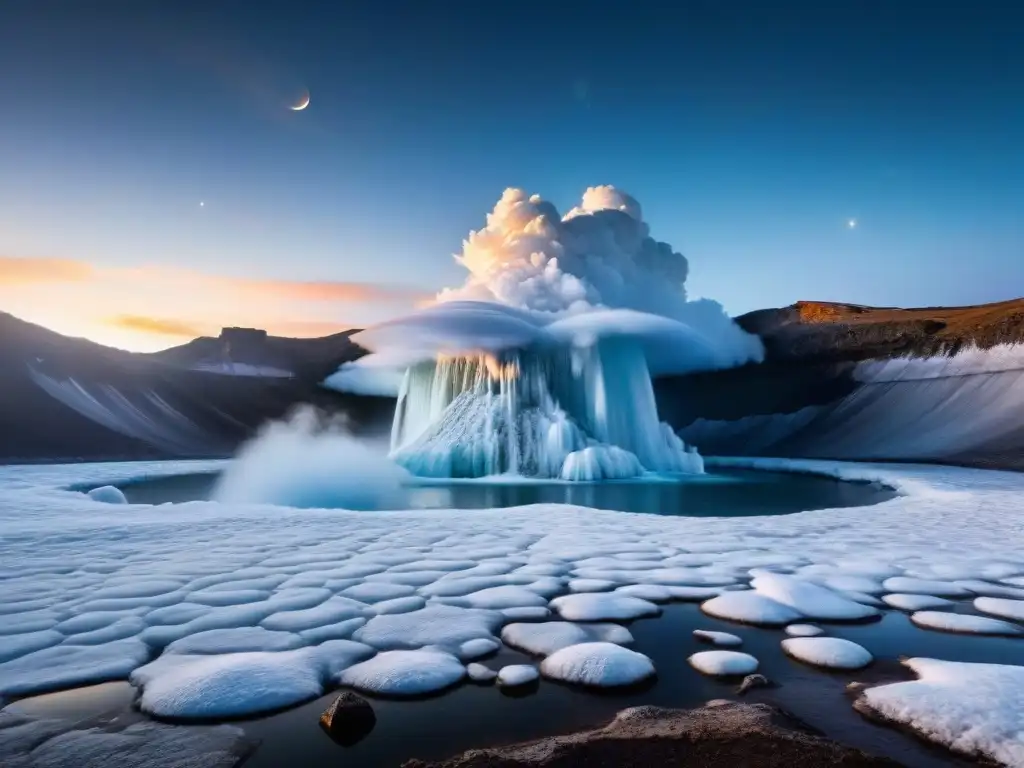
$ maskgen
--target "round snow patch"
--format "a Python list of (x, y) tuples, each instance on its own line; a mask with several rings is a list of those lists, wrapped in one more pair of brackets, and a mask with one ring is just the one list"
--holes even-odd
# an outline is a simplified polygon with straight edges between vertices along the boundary
[(510, 665), (502, 668), (497, 675), (497, 682), (499, 686), (508, 687), (518, 687), (528, 685), (535, 682), (539, 677), (539, 673), (535, 666), (529, 665)]
[(617, 588), (614, 593), (634, 597), (656, 603), (668, 602), (673, 599), (670, 587), (653, 584), (637, 584)]
[(955, 605), (948, 599), (929, 595), (905, 593), (895, 593), (883, 596), (882, 600), (889, 606), (900, 610), (912, 612), (931, 609), (946, 608)]
[(991, 635), (1014, 636), (1024, 634), (1024, 630), (1019, 626), (1001, 620), (977, 616), (934, 611), (919, 611), (911, 615), (911, 621), (919, 627), (947, 632), (984, 635)]
[(629, 620), (649, 616), (655, 616), (661, 614), (661, 609), (653, 603), (634, 597), (611, 593), (582, 593), (566, 595), (552, 600), (550, 605), (562, 617), (571, 621), (590, 621)]
[(443, 690), (457, 683), (464, 677), (466, 670), (454, 656), (440, 651), (389, 651), (381, 653), (371, 659), (344, 670), (338, 678), (340, 683), (368, 693), (395, 696), (418, 696)]
[(107, 485), (93, 489), (87, 492), (87, 496), (94, 501), (109, 504), (128, 504), (127, 498), (121, 490), (111, 485)]
[(904, 577), (893, 577), (885, 580), (883, 586), (887, 591), (895, 593), (904, 593), (921, 594), (948, 597), (965, 597), (973, 595), (969, 590), (951, 582)]
[(497, 640), (490, 638), (478, 638), (464, 643), (459, 647), (458, 656), (461, 660), (471, 660), (480, 658), (488, 655), (496, 651), (501, 647), (501, 643)]
[(824, 634), (824, 630), (817, 626), (810, 624), (791, 624), (785, 628), (786, 634), (795, 637), (814, 637)]
[(799, 637), (782, 640), (782, 647), (785, 653), (803, 662), (825, 668), (841, 670), (850, 670), (864, 668), (873, 661), (872, 655), (863, 647), (853, 642), (841, 638), (819, 637)]
[(751, 591), (727, 592), (701, 604), (701, 610), (712, 616), (744, 623), (768, 626), (780, 626), (803, 617), (797, 611), (772, 599)]
[(700, 652), (692, 655), (688, 660), (691, 665), (700, 672), (707, 675), (718, 676), (745, 675), (755, 672), (758, 667), (758, 660), (749, 654), (732, 651), (717, 650)]
[(656, 670), (650, 659), (644, 655), (607, 642), (592, 642), (570, 646), (555, 652), (541, 663), (541, 672), (545, 677), (570, 683), (596, 687), (616, 687), (634, 684), (653, 676)]
[(742, 639), (734, 634), (724, 632), (698, 629), (693, 631), (693, 636), (699, 640), (715, 645), (734, 647), (742, 644)]
[(501, 632), (502, 640), (508, 645), (538, 656), (547, 656), (563, 648), (583, 643), (599, 641), (618, 644), (630, 644), (634, 639), (627, 628), (614, 624), (593, 624), (579, 625), (568, 622), (555, 621), (542, 623), (519, 623), (507, 625)]
[(1024, 622), (1024, 601), (1010, 599), (990, 597), (979, 597), (974, 600), (974, 605), (977, 610), (996, 616), (1011, 620)]

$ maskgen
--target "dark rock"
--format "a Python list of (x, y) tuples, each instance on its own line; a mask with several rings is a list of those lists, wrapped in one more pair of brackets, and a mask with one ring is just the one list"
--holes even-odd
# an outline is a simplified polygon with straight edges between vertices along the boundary
[(351, 746), (363, 739), (372, 731), (376, 723), (376, 718), (373, 708), (365, 699), (351, 691), (343, 691), (321, 716), (319, 721), (322, 728), (335, 742), (343, 746)]
[(842, 766), (846, 768), (870, 768), (900, 765), (890, 759), (877, 757), (826, 739), (795, 718), (776, 708), (763, 704), (716, 702), (716, 706), (685, 710), (639, 707), (621, 711), (611, 723), (601, 728), (512, 746), (470, 751), (446, 761), (431, 763), (415, 760), (405, 762), (404, 768), (648, 768), (655, 766), (671, 766), (675, 768), (790, 768), (794, 766)]
[(763, 675), (755, 673), (746, 676), (741, 683), (737, 691), (737, 695), (743, 695), (752, 689), (761, 688), (767, 688), (776, 687), (776, 684)]

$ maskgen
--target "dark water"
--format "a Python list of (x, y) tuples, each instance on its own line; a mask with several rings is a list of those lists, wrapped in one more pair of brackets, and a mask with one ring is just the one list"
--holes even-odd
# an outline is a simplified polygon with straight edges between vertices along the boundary
[[(851, 483), (813, 475), (728, 469), (716, 469), (706, 475), (677, 480), (622, 481), (595, 483), (521, 482), (432, 482), (406, 486), (398, 497), (390, 497), (380, 509), (422, 509), (443, 508), (474, 509), (517, 506), (539, 503), (562, 503), (622, 511), (685, 516), (741, 516), (786, 514), (810, 510), (870, 505), (893, 497), (893, 491), (876, 484)], [(130, 502), (153, 504), (210, 498), (218, 477), (215, 473), (188, 474), (123, 483), (119, 486)]]
[[(715, 697), (735, 699), (736, 680), (711, 679), (698, 673), (687, 664), (689, 654), (712, 647), (694, 641), (693, 628), (728, 630), (744, 639), (742, 650), (759, 658), (761, 672), (781, 686), (748, 694), (743, 700), (768, 702), (784, 708), (832, 738), (919, 768), (962, 764), (946, 752), (902, 732), (867, 722), (853, 710), (845, 688), (850, 681), (879, 682), (913, 678), (897, 661), (903, 655), (978, 662), (1024, 664), (1024, 640), (947, 634), (915, 628), (904, 614), (893, 611), (874, 623), (851, 625), (820, 623), (830, 635), (849, 639), (864, 645), (877, 659), (870, 668), (854, 672), (833, 673), (812, 668), (785, 656), (779, 646), (785, 632), (738, 625), (705, 616), (695, 604), (669, 604), (661, 617), (634, 622), (629, 627), (636, 641), (633, 647), (653, 659), (659, 677), (644, 690), (601, 694), (544, 681), (527, 696), (512, 697), (492, 686), (463, 685), (440, 696), (427, 700), (405, 701), (371, 699), (377, 718), (376, 727), (357, 744), (347, 747), (334, 743), (319, 727), (318, 718), (335, 697), (332, 693), (286, 712), (238, 723), (249, 736), (262, 742), (255, 754), (245, 763), (246, 768), (278, 768), (289, 765), (316, 768), (390, 768), (412, 758), (442, 759), (469, 749), (517, 742), (599, 725), (624, 707), (646, 704), (674, 707), (696, 707)], [(134, 693), (127, 683), (113, 683), (28, 699), (11, 706), (38, 716), (82, 717), (131, 702)], [(505, 648), (484, 663), (496, 670), (506, 663), (537, 662)], [(968, 602), (959, 610), (971, 611)]]

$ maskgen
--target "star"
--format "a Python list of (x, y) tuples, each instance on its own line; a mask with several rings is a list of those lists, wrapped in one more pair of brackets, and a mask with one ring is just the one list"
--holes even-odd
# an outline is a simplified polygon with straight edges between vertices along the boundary
[(855, 229), (857, 226), (857, 220), (853, 218), (852, 218), (847, 221), (847, 225), (849, 229)]
[(199, 206), (201, 207), (205, 207), (205, 203), (204, 201), (200, 201)]

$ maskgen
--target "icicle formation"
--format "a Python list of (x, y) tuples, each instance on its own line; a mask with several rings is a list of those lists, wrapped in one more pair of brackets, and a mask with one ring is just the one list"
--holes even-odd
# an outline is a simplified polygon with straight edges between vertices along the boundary
[(650, 376), (642, 352), (628, 340), (605, 339), (586, 348), (532, 349), (496, 354), (450, 357), (416, 365), (407, 371), (399, 396), (392, 433), (392, 458), (415, 475), (433, 477), (477, 477), (501, 474), (588, 481), (634, 477), (647, 471), (703, 473), (703, 460), (658, 419)]

